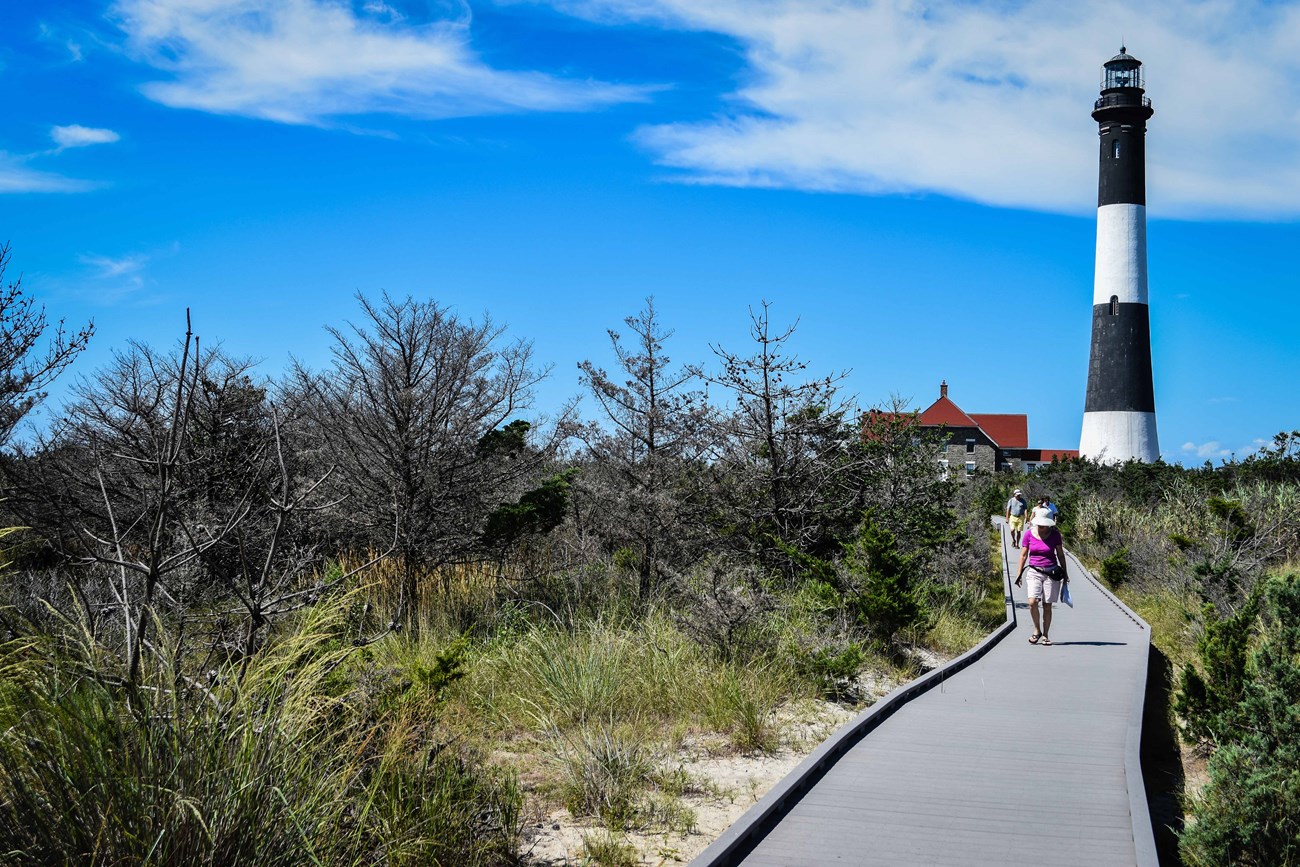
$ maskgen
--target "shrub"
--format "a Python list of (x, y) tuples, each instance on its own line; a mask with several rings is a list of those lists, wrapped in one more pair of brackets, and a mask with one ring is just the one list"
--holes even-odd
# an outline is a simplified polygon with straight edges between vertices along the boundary
[(674, 621), (679, 629), (690, 636), (699, 644), (714, 651), (724, 661), (747, 659), (759, 656), (766, 644), (762, 632), (765, 618), (775, 607), (776, 603), (767, 589), (761, 573), (756, 567), (739, 567), (717, 557), (709, 558), (694, 570), (674, 581), (675, 599)]
[(835, 701), (853, 699), (855, 694), (855, 683), (859, 672), (868, 658), (868, 654), (861, 644), (853, 641), (841, 643), (829, 643), (807, 648), (794, 644), (789, 649), (796, 676), (811, 685), (822, 698)]
[(1255, 618), (1254, 605), (1249, 605), (1231, 617), (1220, 619), (1214, 606), (1207, 604), (1203, 608), (1204, 632), (1197, 644), (1197, 656), (1200, 668), (1188, 663), (1181, 674), (1179, 692), (1175, 699), (1175, 709), (1183, 720), (1188, 736), (1195, 739), (1223, 742), (1236, 727), (1236, 718), (1246, 685), (1248, 645)]
[(1129, 548), (1121, 548), (1102, 560), (1100, 566), (1101, 578), (1113, 589), (1117, 589), (1126, 582), (1130, 574), (1132, 567), (1129, 557)]
[(1300, 575), (1263, 582), (1249, 604), (1233, 617), (1209, 624), (1199, 650), (1205, 678), (1186, 669), (1178, 709), (1187, 716), (1190, 731), (1218, 744), (1208, 763), (1209, 784), (1191, 804), (1192, 821), (1180, 839), (1180, 853), (1188, 865), (1279, 865), (1300, 863), (1300, 716), (1295, 712), (1300, 703)]
[(892, 533), (882, 527), (869, 514), (865, 517), (858, 536), (848, 547), (844, 565), (849, 574), (848, 584), (852, 587), (850, 602), (862, 623), (886, 646), (892, 645), (898, 633), (925, 620), (926, 612), (914, 583), (915, 559), (899, 552)]

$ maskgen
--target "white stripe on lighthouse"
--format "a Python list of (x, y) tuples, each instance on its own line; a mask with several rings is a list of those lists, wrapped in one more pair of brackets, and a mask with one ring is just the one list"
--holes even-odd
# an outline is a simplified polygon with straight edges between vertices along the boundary
[(1130, 460), (1152, 463), (1159, 458), (1155, 412), (1096, 411), (1084, 413), (1080, 449), (1081, 456), (1105, 463), (1120, 463)]
[(1094, 294), (1093, 305), (1109, 304), (1112, 297), (1117, 297), (1119, 303), (1148, 303), (1147, 278), (1147, 255), (1145, 205), (1136, 204), (1110, 204), (1098, 207)]

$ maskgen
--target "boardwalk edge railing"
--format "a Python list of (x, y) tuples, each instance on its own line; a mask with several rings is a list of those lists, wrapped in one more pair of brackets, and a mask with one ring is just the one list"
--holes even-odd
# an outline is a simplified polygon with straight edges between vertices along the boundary
[(980, 659), (1016, 627), (1015, 603), (1011, 590), (1010, 568), (1003, 535), (1004, 557), (1003, 578), (1006, 612), (1006, 621), (978, 644), (960, 656), (891, 692), (834, 733), (751, 807), (717, 839), (690, 863), (690, 867), (732, 867), (740, 862), (757, 844), (825, 774), (843, 755), (904, 705)]
[[(690, 863), (689, 867), (734, 867), (752, 850), (845, 753), (904, 705), (983, 657), (1016, 627), (1015, 601), (1011, 588), (1011, 559), (1001, 518), (995, 517), (992, 522), (999, 527), (1003, 552), (1003, 578), (1006, 613), (1005, 622), (971, 650), (916, 679), (897, 688), (835, 732), (737, 820)], [(1147, 803), (1140, 756), (1142, 722), (1146, 688), (1146, 677), (1139, 679), (1133, 689), (1125, 747), (1125, 773), (1137, 867), (1160, 867)], [(1127, 614), (1142, 632), (1149, 647), (1150, 626), (1097, 580), (1070, 554), (1078, 574), (1083, 574), (1106, 598)]]

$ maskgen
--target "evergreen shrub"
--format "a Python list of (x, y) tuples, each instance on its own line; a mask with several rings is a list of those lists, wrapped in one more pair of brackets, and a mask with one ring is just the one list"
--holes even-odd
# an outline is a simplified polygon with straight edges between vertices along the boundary
[(1180, 852), (1187, 865), (1284, 865), (1300, 863), (1300, 711), (1300, 575), (1260, 582), (1249, 603), (1233, 616), (1219, 621), (1211, 608), (1206, 611), (1207, 629), (1199, 648), (1201, 673), (1189, 666), (1184, 671), (1176, 707), (1186, 720), (1188, 733), (1216, 745), (1208, 764), (1209, 784), (1190, 802), (1190, 821), (1180, 840)]

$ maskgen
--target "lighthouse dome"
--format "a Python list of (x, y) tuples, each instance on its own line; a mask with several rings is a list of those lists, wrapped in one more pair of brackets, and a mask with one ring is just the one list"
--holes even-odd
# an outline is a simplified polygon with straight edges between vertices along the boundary
[(1141, 62), (1137, 58), (1132, 55), (1128, 54), (1125, 46), (1121, 46), (1120, 53), (1113, 57), (1107, 63), (1108, 67), (1112, 63), (1121, 62), (1128, 65), (1140, 66)]

